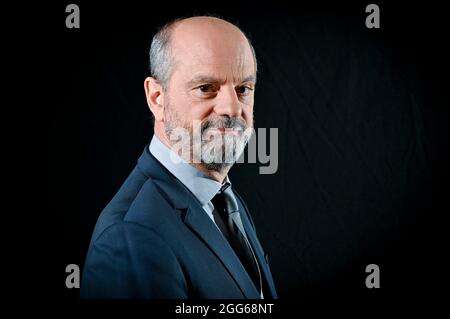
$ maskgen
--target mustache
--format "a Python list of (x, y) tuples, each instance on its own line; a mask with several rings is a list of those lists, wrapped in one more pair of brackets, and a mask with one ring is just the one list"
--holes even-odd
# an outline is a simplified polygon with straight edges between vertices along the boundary
[(241, 118), (235, 117), (231, 117), (225, 116), (227, 117), (222, 117), (215, 119), (208, 119), (201, 123), (201, 133), (203, 134), (207, 129), (214, 128), (221, 128), (240, 129), (243, 131), (246, 129), (247, 125), (246, 121)]

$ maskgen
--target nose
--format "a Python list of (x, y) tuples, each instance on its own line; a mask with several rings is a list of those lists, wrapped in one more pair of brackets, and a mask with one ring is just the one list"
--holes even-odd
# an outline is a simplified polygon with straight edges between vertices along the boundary
[(216, 114), (224, 116), (227, 115), (230, 117), (240, 117), (242, 113), (242, 107), (237, 94), (236, 90), (231, 86), (225, 86), (221, 88), (221, 89), (217, 97), (216, 96), (217, 102), (214, 109)]

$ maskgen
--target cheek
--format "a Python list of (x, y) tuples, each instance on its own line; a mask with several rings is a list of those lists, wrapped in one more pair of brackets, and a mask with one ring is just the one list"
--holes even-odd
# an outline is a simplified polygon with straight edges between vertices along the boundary
[(186, 116), (191, 120), (203, 120), (209, 116), (214, 109), (214, 104), (212, 101), (202, 100), (192, 96), (193, 95), (186, 94), (183, 102), (186, 108)]
[(191, 114), (191, 118), (197, 120), (201, 120), (201, 121), (208, 117), (211, 113), (213, 109), (213, 107), (212, 107), (207, 104), (200, 103), (198, 104), (193, 104), (192, 107)]
[(191, 109), (189, 100), (184, 92), (179, 90), (171, 89), (168, 98), (168, 102), (169, 108), (171, 108), (184, 117), (188, 115), (189, 110)]
[(208, 116), (213, 108), (207, 103), (200, 103), (184, 92), (172, 92), (170, 98), (169, 107), (173, 108), (178, 114), (185, 122), (191, 122), (194, 120), (202, 120)]
[(253, 103), (252, 105), (248, 105), (244, 107), (242, 112), (242, 116), (247, 123), (247, 125), (248, 127), (253, 126)]

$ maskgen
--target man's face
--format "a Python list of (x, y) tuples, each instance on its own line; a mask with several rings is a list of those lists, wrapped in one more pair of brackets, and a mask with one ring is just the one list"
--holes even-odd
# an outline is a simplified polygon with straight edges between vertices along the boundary
[[(254, 58), (248, 42), (242, 33), (235, 27), (223, 22), (217, 23), (206, 23), (180, 24), (173, 32), (171, 41), (172, 55), (172, 65), (171, 74), (164, 100), (164, 119), (165, 133), (170, 141), (173, 130), (180, 127), (187, 129), (192, 137), (194, 121), (201, 121), (201, 130), (202, 162), (207, 168), (218, 170), (232, 164), (223, 162), (231, 156), (236, 160), (242, 152), (249, 137), (245, 129), (253, 127), (253, 111), (256, 70)], [(222, 153), (214, 153), (213, 149), (222, 148)]]

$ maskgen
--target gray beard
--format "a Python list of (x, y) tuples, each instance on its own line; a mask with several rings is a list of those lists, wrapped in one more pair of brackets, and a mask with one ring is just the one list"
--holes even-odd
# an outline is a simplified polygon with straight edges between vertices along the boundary
[[(208, 120), (201, 124), (201, 156), (200, 161), (202, 166), (211, 171), (221, 172), (230, 167), (237, 161), (242, 154), (250, 138), (245, 132), (246, 125), (243, 120), (235, 118), (226, 117), (216, 121)], [(190, 159), (193, 159), (193, 134), (192, 127), (188, 128), (188, 125), (180, 125), (182, 120), (170, 111), (165, 115), (168, 120), (165, 129), (166, 136), (170, 137), (172, 133), (176, 128), (173, 124), (177, 124), (177, 127), (182, 127), (188, 130), (190, 135), (190, 145), (186, 145), (190, 150)], [(209, 128), (218, 128), (216, 127), (236, 128), (240, 129), (239, 133), (235, 135), (227, 134), (216, 136), (212, 136), (207, 132)]]
[(201, 161), (203, 166), (209, 170), (219, 172), (221, 172), (227, 168), (231, 167), (239, 158), (243, 152), (248, 141), (246, 137), (242, 135), (224, 135), (211, 140), (204, 136), (207, 134), (202, 133)]

